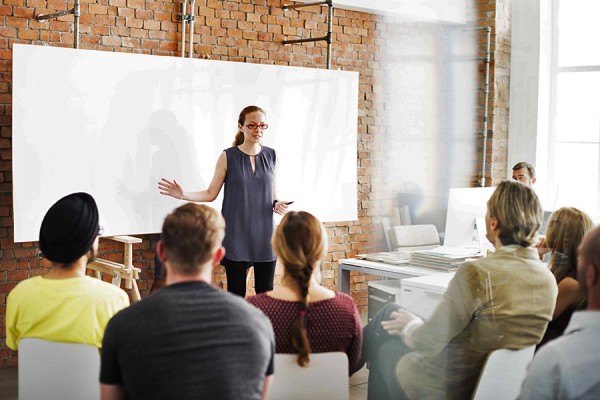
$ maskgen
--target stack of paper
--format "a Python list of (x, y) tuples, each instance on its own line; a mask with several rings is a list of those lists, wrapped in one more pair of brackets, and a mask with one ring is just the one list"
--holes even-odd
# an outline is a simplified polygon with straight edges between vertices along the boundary
[(414, 266), (438, 269), (447, 271), (456, 269), (460, 265), (469, 259), (477, 258), (481, 256), (477, 249), (445, 246), (442, 246), (429, 250), (416, 251), (412, 252), (410, 264)]
[(360, 254), (356, 258), (370, 261), (379, 262), (388, 264), (397, 265), (401, 265), (408, 264), (410, 260), (410, 255), (405, 252), (382, 252), (378, 253)]

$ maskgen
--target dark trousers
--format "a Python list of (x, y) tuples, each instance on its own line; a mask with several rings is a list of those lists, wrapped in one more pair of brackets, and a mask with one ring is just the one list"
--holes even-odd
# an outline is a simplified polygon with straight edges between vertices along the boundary
[(255, 288), (256, 293), (262, 293), (273, 289), (273, 285), (276, 261), (264, 262), (238, 261), (232, 261), (224, 257), (220, 264), (225, 267), (227, 279), (228, 291), (244, 298), (246, 291), (246, 279), (248, 267), (254, 266)]
[(363, 331), (363, 339), (362, 354), (360, 365), (365, 362), (369, 362), (368, 393), (368, 400), (405, 400), (407, 397), (397, 381), (396, 372), (396, 366), (401, 357), (412, 350), (398, 337), (389, 335), (382, 327), (381, 322), (391, 319), (389, 315), (400, 307), (397, 304), (389, 303), (376, 314)]

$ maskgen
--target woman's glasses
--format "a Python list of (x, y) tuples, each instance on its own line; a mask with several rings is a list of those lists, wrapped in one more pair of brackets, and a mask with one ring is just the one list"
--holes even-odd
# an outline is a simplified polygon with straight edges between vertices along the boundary
[(268, 128), (268, 124), (263, 123), (259, 124), (251, 123), (249, 124), (247, 124), (246, 127), (251, 130), (255, 130), (258, 128), (260, 128), (262, 130), (267, 130)]

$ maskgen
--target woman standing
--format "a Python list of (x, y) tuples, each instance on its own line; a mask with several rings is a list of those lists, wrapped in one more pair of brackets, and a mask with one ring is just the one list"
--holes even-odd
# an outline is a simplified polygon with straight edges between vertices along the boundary
[(198, 192), (186, 192), (175, 180), (171, 181), (163, 178), (158, 184), (160, 193), (182, 200), (201, 202), (212, 202), (218, 195), (222, 187), (225, 186), (222, 213), (226, 223), (226, 234), (223, 244), (227, 253), (221, 264), (226, 268), (228, 291), (244, 297), (246, 290), (246, 275), (249, 267), (254, 266), (256, 294), (272, 289), (276, 260), (270, 242), (274, 228), (273, 213), (284, 214), (287, 210), (288, 201), (277, 201), (275, 186), (276, 154), (274, 149), (261, 145), (261, 139), (267, 127), (265, 112), (258, 106), (247, 106), (241, 112), (238, 119), (238, 131), (232, 146), (222, 152), (218, 159), (213, 178), (208, 188)]
[(558, 294), (552, 320), (549, 324), (544, 336), (539, 344), (538, 348), (563, 334), (574, 311), (585, 307), (586, 299), (580, 288), (577, 276), (577, 262), (579, 247), (586, 233), (594, 227), (593, 222), (587, 214), (576, 208), (564, 207), (552, 213), (548, 221), (545, 240), (538, 249), (541, 255), (549, 251), (551, 254), (549, 262), (550, 270), (556, 279), (558, 287)]
[(281, 285), (274, 290), (249, 298), (249, 302), (264, 312), (272, 323), (275, 335), (276, 353), (298, 353), (298, 364), (304, 366), (309, 363), (310, 353), (335, 352), (344, 352), (348, 355), (350, 375), (358, 369), (362, 343), (362, 331), (359, 314), (353, 299), (345, 293), (337, 293), (320, 285), (317, 281), (315, 270), (318, 264), (323, 258), (327, 249), (327, 239), (324, 227), (317, 218), (306, 212), (290, 212), (282, 219), (273, 238), (273, 247), (285, 269)]

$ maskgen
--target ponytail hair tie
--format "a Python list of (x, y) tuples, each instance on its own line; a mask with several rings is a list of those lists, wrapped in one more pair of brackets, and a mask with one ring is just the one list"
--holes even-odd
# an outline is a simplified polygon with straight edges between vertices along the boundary
[(305, 314), (305, 310), (300, 310), (298, 314), (300, 316), (304, 316)]

